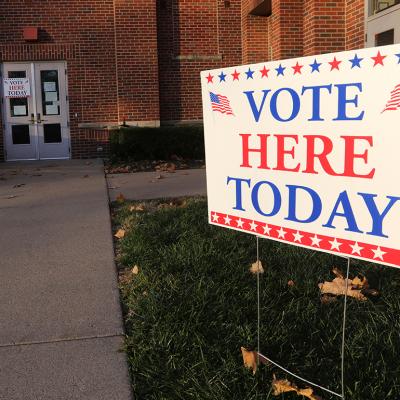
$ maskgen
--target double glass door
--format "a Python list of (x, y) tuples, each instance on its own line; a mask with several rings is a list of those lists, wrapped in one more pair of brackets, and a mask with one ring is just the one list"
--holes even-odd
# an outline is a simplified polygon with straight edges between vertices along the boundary
[(22, 78), (30, 88), (30, 93), (28, 97), (14, 97), (12, 92), (7, 93), (3, 88), (3, 111), (6, 157), (7, 161), (16, 160), (62, 159), (70, 158), (70, 148), (66, 85), (66, 67), (64, 62), (47, 62), (45, 63), (7, 63), (3, 64), (2, 74), (3, 80)]

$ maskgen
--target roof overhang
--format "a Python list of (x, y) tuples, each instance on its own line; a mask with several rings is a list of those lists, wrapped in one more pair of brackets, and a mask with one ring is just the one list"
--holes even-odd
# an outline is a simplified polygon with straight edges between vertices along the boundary
[(272, 13), (272, 0), (251, 0), (249, 8), (250, 10), (249, 14), (259, 16), (270, 16)]

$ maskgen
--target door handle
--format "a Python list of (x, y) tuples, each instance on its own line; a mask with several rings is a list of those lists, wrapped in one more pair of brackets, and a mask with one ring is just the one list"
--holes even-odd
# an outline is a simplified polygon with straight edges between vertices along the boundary
[(31, 117), (30, 122), (32, 125), (35, 124), (36, 120), (35, 122), (34, 115), (34, 113), (31, 113)]
[(43, 122), (48, 121), (44, 119), (41, 119), (41, 114), (39, 113), (37, 113), (37, 123), (39, 124)]

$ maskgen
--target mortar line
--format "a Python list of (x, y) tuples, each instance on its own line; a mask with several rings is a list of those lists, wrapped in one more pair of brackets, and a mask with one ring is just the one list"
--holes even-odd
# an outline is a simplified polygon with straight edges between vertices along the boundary
[(97, 335), (89, 336), (73, 337), (71, 338), (57, 339), (42, 341), (20, 342), (4, 344), (0, 344), (0, 349), (3, 348), (16, 347), (23, 346), (36, 345), (56, 343), (64, 342), (81, 341), (87, 340), (98, 339), (117, 337), (122, 337), (126, 336), (122, 333), (118, 333), (114, 334)]

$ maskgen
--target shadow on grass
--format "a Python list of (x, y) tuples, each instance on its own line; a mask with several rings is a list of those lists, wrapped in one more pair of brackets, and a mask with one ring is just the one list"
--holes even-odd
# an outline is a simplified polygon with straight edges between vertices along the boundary
[[(126, 346), (137, 399), (165, 400), (184, 399), (219, 400), (272, 399), (271, 381), (273, 372), (281, 379), (286, 375), (273, 366), (261, 366), (255, 377), (243, 368), (240, 347), (255, 349), (257, 345), (257, 312), (256, 279), (248, 270), (256, 258), (256, 238), (252, 236), (208, 225), (206, 202), (202, 199), (189, 199), (178, 203), (158, 202), (144, 203), (145, 212), (131, 212), (129, 203), (114, 209), (114, 224), (126, 228), (127, 234), (117, 245), (118, 261), (121, 267), (139, 266), (139, 274), (120, 283), (124, 307), (127, 336)], [(261, 352), (300, 375), (340, 393), (340, 354), (343, 299), (329, 304), (321, 304), (318, 283), (332, 279), (332, 267), (346, 268), (344, 259), (267, 240), (260, 240), (260, 252), (265, 271), (261, 278)], [(346, 398), (351, 400), (382, 399), (398, 399), (400, 395), (400, 368), (398, 357), (400, 346), (400, 273), (396, 269), (352, 260), (351, 277), (361, 272), (367, 276), (373, 288), (377, 288), (382, 295), (373, 301), (359, 302), (349, 298), (346, 350)], [(320, 391), (316, 392), (324, 399), (335, 398)], [(300, 398), (292, 394), (285, 394), (282, 399)]]

